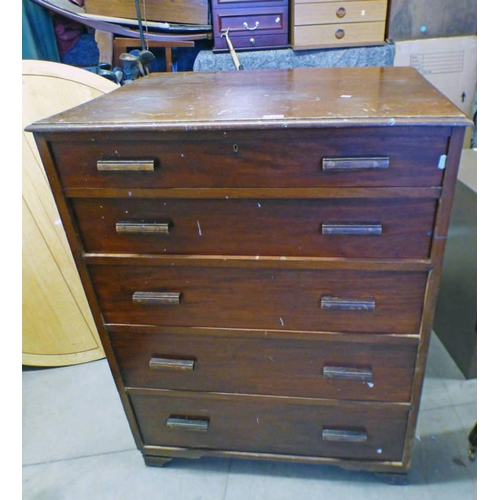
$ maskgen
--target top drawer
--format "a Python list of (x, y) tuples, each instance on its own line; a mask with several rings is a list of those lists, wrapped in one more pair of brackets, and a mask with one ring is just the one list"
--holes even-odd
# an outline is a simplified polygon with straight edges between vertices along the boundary
[(384, 21), (386, 17), (387, 5), (387, 1), (383, 0), (363, 1), (333, 1), (313, 3), (303, 3), (295, 2), (294, 10), (295, 18), (295, 25), (321, 24), (332, 23), (344, 23), (361, 22)]
[(446, 127), (425, 128), (417, 127), (360, 128), (305, 130), (296, 129), (280, 130), (236, 131), (141, 134), (122, 134), (118, 133), (80, 136), (77, 142), (71, 134), (60, 134), (50, 145), (64, 188), (171, 188), (298, 187), (375, 186), (440, 186), (443, 171), (438, 168), (441, 155), (445, 154), (450, 130)]
[(214, 25), (218, 34), (230, 29), (232, 36), (244, 34), (251, 32), (258, 34), (262, 32), (282, 32), (286, 33), (288, 28), (288, 14), (284, 7), (277, 6), (276, 8), (261, 8), (241, 11), (225, 10), (218, 11), (214, 20)]

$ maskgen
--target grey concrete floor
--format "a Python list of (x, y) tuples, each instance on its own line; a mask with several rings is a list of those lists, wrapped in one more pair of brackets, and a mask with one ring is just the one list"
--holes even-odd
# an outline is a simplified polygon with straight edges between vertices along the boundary
[(22, 476), (23, 498), (31, 500), (157, 500), (285, 500), (339, 498), (343, 499), (470, 500), (477, 498), (477, 462), (468, 459), (468, 433), (477, 420), (477, 381), (464, 378), (436, 336), (433, 335), (424, 386), (423, 397), (408, 486), (390, 486), (370, 473), (344, 471), (330, 466), (230, 459), (175, 460), (163, 469), (146, 467), (134, 443), (106, 361), (102, 360), (70, 367), (24, 370), (22, 392), (23, 414)]

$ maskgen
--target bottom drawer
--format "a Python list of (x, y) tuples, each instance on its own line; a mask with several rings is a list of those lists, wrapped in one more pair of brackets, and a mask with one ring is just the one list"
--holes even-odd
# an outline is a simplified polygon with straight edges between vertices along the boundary
[[(252, 34), (237, 36), (230, 36), (231, 43), (235, 49), (240, 49), (244, 48), (248, 49), (253, 48), (281, 47), (285, 47), (289, 45), (288, 40), (288, 33), (283, 34), (269, 35), (256, 35)], [(214, 37), (214, 49), (219, 50), (228, 50), (227, 39), (220, 37)]]
[(352, 44), (373, 43), (378, 43), (382, 44), (384, 40), (385, 26), (385, 22), (368, 22), (364, 23), (331, 24), (304, 26), (295, 26), (293, 44), (295, 48), (315, 46), (343, 46)]
[(132, 391), (130, 395), (145, 444), (155, 446), (170, 446), (197, 449), (300, 455), (337, 458), (402, 461), (402, 457), (409, 406), (389, 404), (333, 402), (322, 400), (302, 400), (283, 398), (196, 394), (147, 392)]

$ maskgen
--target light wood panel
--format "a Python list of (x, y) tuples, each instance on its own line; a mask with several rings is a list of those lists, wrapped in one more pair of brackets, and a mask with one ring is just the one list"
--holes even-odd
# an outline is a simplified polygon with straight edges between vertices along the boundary
[(309, 3), (302, 3), (295, 2), (295, 25), (317, 25), (333, 23), (341, 23), (362, 22), (385, 21), (387, 9), (387, 1), (383, 0), (377, 0), (373, 1), (335, 2), (319, 2), (312, 5)]
[(295, 26), (294, 31), (294, 42), (296, 47), (305, 48), (312, 48), (354, 45), (363, 43), (370, 44), (374, 44), (383, 40), (385, 27), (385, 22), (372, 22), (368, 23), (354, 23), (317, 25)]
[(117, 88), (112, 82), (85, 70), (53, 62), (24, 60), (22, 84), (23, 92), (23, 141), (22, 145), (23, 165), (22, 213), (23, 217), (23, 326), (22, 330), (23, 342), (22, 364), (36, 366), (60, 366), (90, 361), (103, 358), (104, 354), (70, 250), (42, 163), (31, 133), (24, 131), (25, 127), (33, 122), (87, 101)]

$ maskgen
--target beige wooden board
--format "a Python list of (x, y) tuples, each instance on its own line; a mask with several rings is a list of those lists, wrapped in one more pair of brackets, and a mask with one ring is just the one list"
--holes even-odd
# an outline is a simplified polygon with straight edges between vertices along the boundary
[(24, 60), (23, 65), (23, 117), (22, 176), (23, 218), (23, 328), (23, 364), (37, 366), (57, 366), (80, 363), (102, 358), (104, 354), (60, 219), (41, 160), (31, 133), (24, 131), (25, 127), (33, 122), (78, 105), (115, 89), (117, 85), (104, 78), (85, 70), (53, 62)]
[[(294, 48), (317, 47), (326, 47), (343, 46), (362, 43), (383, 43), (385, 28), (385, 22), (370, 22), (368, 23), (356, 23), (315, 25), (299, 26), (294, 26)], [(343, 30), (344, 36), (340, 39), (335, 36), (339, 29)]]

